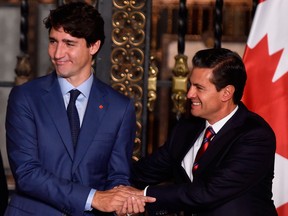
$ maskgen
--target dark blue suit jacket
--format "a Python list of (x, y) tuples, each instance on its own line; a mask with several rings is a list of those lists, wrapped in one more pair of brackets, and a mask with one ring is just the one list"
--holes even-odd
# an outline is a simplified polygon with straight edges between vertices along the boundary
[(106, 190), (118, 185), (129, 185), (130, 167), (136, 126), (134, 105), (132, 101), (105, 84), (95, 78), (91, 90), (76, 149), (74, 150), (65, 106), (56, 74), (53, 73), (20, 86), (14, 87), (9, 97), (6, 122), (7, 138), (7, 148), (10, 164), (16, 183), (17, 192), (12, 198), (5, 215), (42, 215), (53, 216), (65, 214), (70, 215), (83, 215), (85, 203), (91, 188), (98, 190)]
[[(277, 215), (272, 199), (272, 192), (271, 192), (274, 167), (274, 161), (276, 145), (275, 135), (271, 128), (260, 116), (248, 111), (246, 107), (241, 103), (237, 111), (220, 130), (211, 142), (208, 149), (199, 161), (199, 166), (196, 172), (192, 183), (181, 165), (183, 159), (200, 134), (204, 130), (205, 124), (205, 120), (200, 118), (192, 118), (179, 123), (166, 143), (156, 153), (149, 157), (143, 159), (136, 163), (134, 169), (133, 176), (135, 184), (150, 185), (147, 191), (147, 195), (156, 197), (156, 202), (147, 205), (151, 215), (163, 215), (170, 212), (185, 211), (187, 215), (208, 216), (273, 216)], [(152, 186), (169, 180), (175, 181), (173, 185), (165, 184), (162, 186)]]
[(5, 172), (2, 159), (1, 150), (0, 152), (0, 189), (1, 193), (0, 200), (0, 215), (3, 215), (7, 206), (8, 200), (8, 191), (7, 180), (5, 174)]

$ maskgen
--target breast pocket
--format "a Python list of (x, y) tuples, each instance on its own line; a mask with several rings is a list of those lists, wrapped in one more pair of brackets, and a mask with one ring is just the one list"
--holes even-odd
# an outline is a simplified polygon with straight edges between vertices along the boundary
[(110, 157), (110, 155), (113, 149), (115, 143), (116, 137), (115, 139), (115, 134), (111, 133), (98, 133), (94, 138), (91, 146), (89, 151), (94, 151), (98, 156), (99, 157), (107, 159), (107, 157)]
[(99, 173), (106, 173), (111, 156), (113, 153), (113, 149), (115, 142), (115, 138), (114, 134), (110, 133), (100, 133), (96, 135), (95, 136), (85, 156), (85, 160), (82, 160), (83, 165), (85, 168), (89, 167), (89, 173), (93, 175), (98, 176)]
[(114, 142), (115, 138), (115, 135), (112, 133), (97, 133), (94, 138), (93, 141), (101, 141), (110, 142)]

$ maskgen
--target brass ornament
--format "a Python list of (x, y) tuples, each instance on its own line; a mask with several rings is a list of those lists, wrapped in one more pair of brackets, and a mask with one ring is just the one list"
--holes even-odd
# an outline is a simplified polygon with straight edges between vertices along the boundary
[(137, 129), (133, 157), (140, 157), (141, 151), (142, 122), (143, 106), (143, 82), (144, 74), (145, 52), (144, 54), (145, 46), (145, 36), (146, 19), (144, 11), (146, 5), (146, 1), (142, 0), (137, 1), (133, 0), (112, 0), (113, 7), (112, 16), (112, 41), (111, 64), (112, 62), (111, 77), (112, 87), (127, 96), (133, 99), (134, 101), (136, 113), (136, 121)]
[(186, 105), (187, 95), (186, 97), (187, 91), (187, 85), (188, 83), (187, 76), (189, 72), (187, 61), (187, 56), (182, 54), (179, 54), (175, 56), (175, 65), (172, 71), (173, 72), (172, 85), (172, 96), (171, 96), (173, 103), (173, 110), (176, 114), (176, 118), (179, 119), (182, 114), (185, 113), (186, 109)]

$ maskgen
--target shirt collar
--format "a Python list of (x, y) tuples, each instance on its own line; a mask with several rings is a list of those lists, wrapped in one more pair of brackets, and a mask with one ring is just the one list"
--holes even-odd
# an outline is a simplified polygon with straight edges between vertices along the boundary
[(226, 116), (217, 122), (212, 125), (210, 125), (208, 121), (206, 119), (206, 129), (209, 126), (211, 126), (213, 129), (216, 134), (219, 132), (219, 131), (224, 125), (235, 113), (238, 109), (238, 104), (235, 109), (230, 113)]
[[(90, 93), (91, 88), (93, 81), (93, 73), (91, 73), (91, 74), (87, 80), (86, 80), (80, 85), (76, 88), (84, 95), (84, 97), (88, 98)], [(76, 89), (72, 84), (68, 82), (65, 78), (58, 76), (58, 81), (60, 86), (61, 92), (63, 96), (69, 92), (70, 90), (75, 89)]]

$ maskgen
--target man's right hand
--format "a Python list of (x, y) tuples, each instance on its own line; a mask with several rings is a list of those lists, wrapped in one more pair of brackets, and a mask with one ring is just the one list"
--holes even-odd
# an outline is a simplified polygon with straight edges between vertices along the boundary
[(105, 191), (96, 191), (96, 192), (93, 198), (92, 205), (93, 208), (104, 212), (115, 212), (119, 215), (139, 213), (141, 213), (145, 211), (144, 205), (145, 207), (146, 202), (155, 202), (156, 200), (155, 198), (151, 197), (144, 196), (144, 195), (143, 191), (130, 187), (127, 187), (121, 186)]

